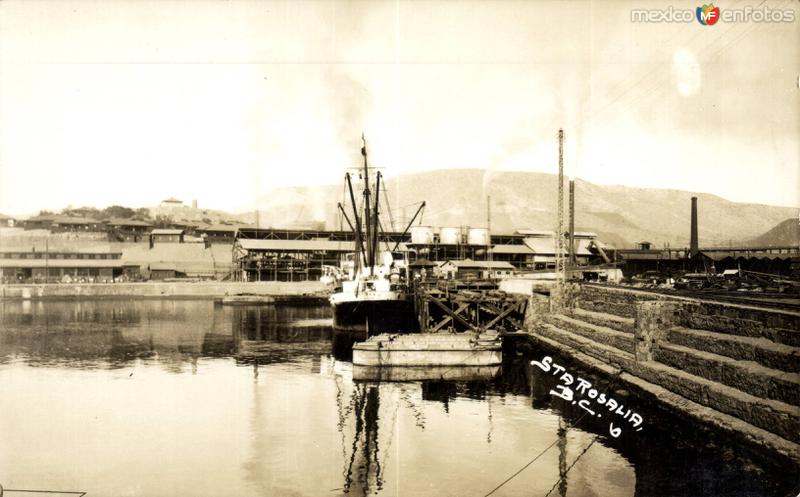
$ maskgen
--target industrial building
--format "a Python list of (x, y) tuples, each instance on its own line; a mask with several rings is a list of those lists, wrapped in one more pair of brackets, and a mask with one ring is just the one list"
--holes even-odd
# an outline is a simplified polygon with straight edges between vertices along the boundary
[(181, 229), (172, 229), (161, 228), (157, 229), (153, 229), (149, 234), (150, 240), (150, 245), (152, 246), (158, 243), (183, 243), (184, 241), (185, 230)]
[(123, 266), (121, 258), (122, 252), (112, 252), (90, 251), (82, 252), (66, 251), (62, 249), (55, 251), (38, 251), (29, 249), (11, 248), (4, 247), (0, 253), (0, 282), (62, 282), (67, 281), (108, 282), (121, 275)]
[(448, 279), (497, 279), (509, 276), (515, 272), (516, 268), (508, 262), (500, 261), (449, 260), (440, 266), (441, 274)]
[(107, 230), (106, 225), (101, 221), (93, 218), (50, 214), (45, 214), (33, 217), (26, 220), (22, 223), (26, 230), (37, 229), (46, 229), (52, 232), (102, 232)]
[(796, 247), (762, 247), (764, 248), (741, 249), (702, 249), (691, 259), (693, 270), (700, 272), (712, 271), (717, 272), (722, 272), (726, 270), (739, 270), (787, 276), (794, 276), (797, 269), (796, 265), (800, 260), (800, 250)]
[[(485, 228), (447, 227), (437, 229), (427, 226), (415, 226), (406, 234), (393, 232), (380, 234), (382, 249), (395, 249), (407, 253), (409, 262), (422, 261), (437, 263), (460, 260), (500, 262), (496, 270), (530, 271), (552, 269), (555, 264), (555, 237), (554, 232), (523, 230), (510, 234), (490, 234)], [(325, 266), (342, 267), (347, 264), (349, 254), (355, 252), (355, 235), (348, 231), (286, 230), (239, 228), (233, 244), (233, 266), (238, 279), (245, 281), (297, 281), (314, 280), (325, 274)], [(578, 262), (585, 263), (596, 257), (591, 247), (597, 243), (595, 233), (580, 233), (575, 235), (575, 250)]]
[(111, 218), (105, 222), (106, 227), (109, 235), (109, 241), (124, 242), (138, 242), (145, 241), (149, 232), (153, 229), (153, 224), (148, 222), (134, 219)]

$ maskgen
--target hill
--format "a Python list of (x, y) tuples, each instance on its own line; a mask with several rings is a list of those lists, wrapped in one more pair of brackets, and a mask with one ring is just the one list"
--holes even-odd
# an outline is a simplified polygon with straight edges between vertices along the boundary
[(797, 247), (800, 242), (800, 223), (796, 217), (792, 217), (781, 222), (765, 233), (749, 241), (749, 245), (754, 247), (789, 246)]
[[(690, 198), (697, 195), (699, 210), (699, 234), (701, 246), (742, 244), (785, 219), (797, 216), (797, 209), (756, 204), (736, 203), (711, 194), (672, 190), (600, 185), (581, 180), (576, 180), (576, 229), (596, 232), (606, 241), (617, 246), (633, 246), (636, 242), (647, 240), (658, 246), (686, 247), (689, 242)], [(557, 175), (529, 172), (490, 171), (475, 169), (451, 169), (412, 174), (386, 179), (384, 188), (396, 229), (405, 224), (415, 211), (417, 202), (427, 201), (422, 224), (434, 226), (470, 226), (485, 227), (487, 223), (486, 195), (491, 196), (491, 226), (493, 232), (511, 232), (517, 229), (553, 229), (555, 223)], [(340, 224), (336, 207), (337, 201), (348, 205), (342, 184), (329, 186), (282, 188), (268, 192), (259, 199), (260, 226), (306, 226), (324, 223), (327, 229), (336, 229)], [(388, 216), (382, 215), (385, 229), (390, 230)]]

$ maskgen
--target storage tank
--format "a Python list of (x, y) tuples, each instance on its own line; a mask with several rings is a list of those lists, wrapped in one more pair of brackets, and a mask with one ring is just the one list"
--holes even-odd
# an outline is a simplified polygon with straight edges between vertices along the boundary
[(426, 226), (413, 226), (411, 229), (411, 244), (432, 244), (434, 240), (434, 232), (432, 227)]
[(469, 245), (473, 245), (486, 246), (490, 245), (490, 239), (489, 230), (485, 228), (472, 228), (468, 230), (467, 243)]
[(440, 229), (439, 243), (443, 245), (458, 245), (461, 241), (461, 232), (460, 228), (454, 227), (444, 227)]

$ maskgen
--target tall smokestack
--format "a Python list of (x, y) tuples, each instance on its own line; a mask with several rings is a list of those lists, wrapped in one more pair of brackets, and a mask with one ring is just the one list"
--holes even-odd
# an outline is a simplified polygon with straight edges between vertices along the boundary
[(693, 258), (699, 251), (698, 234), (697, 204), (697, 197), (691, 197), (691, 223), (690, 246), (690, 254)]

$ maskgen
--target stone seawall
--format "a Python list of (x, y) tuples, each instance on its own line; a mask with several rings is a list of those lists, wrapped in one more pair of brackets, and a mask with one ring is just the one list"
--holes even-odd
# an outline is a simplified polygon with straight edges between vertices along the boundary
[(0, 285), (0, 299), (54, 299), (89, 298), (212, 298), (243, 294), (277, 296), (288, 295), (292, 296), (321, 294), (325, 292), (327, 286), (321, 282), (308, 281), (304, 282), (252, 282), (248, 283), (232, 282), (162, 282), (91, 284), (58, 284)]
[(612, 314), (628, 318), (636, 318), (638, 303), (645, 301), (673, 302), (677, 304), (674, 325), (717, 332), (757, 338), (765, 338), (778, 342), (796, 346), (800, 346), (800, 315), (794, 312), (730, 303), (659, 294), (621, 287), (604, 287), (597, 285), (582, 285), (573, 292), (573, 306), (586, 310)]
[[(597, 369), (610, 369), (653, 394), (654, 401), (669, 404), (679, 411), (702, 422), (712, 424), (749, 443), (800, 464), (800, 313), (753, 306), (660, 294), (621, 287), (569, 284), (562, 289), (552, 288), (547, 308), (541, 302), (526, 318), (526, 327), (534, 340), (544, 346), (554, 348)], [(533, 295), (532, 300), (547, 299)]]

